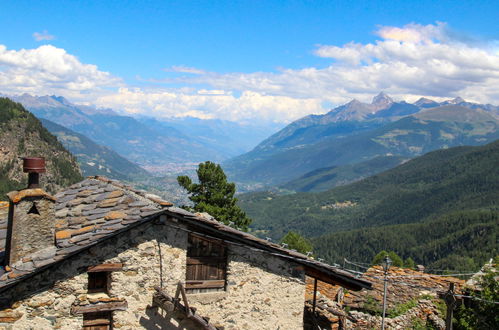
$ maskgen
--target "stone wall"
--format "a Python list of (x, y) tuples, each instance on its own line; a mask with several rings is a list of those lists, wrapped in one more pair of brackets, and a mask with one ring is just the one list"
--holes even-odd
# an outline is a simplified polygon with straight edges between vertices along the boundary
[[(173, 320), (168, 319), (160, 309), (152, 306), (152, 298), (155, 286), (161, 286), (169, 294), (174, 295), (178, 281), (185, 281), (187, 238), (187, 231), (166, 225), (149, 223), (107, 240), (22, 282), (0, 294), (0, 301), (4, 307), (0, 312), (0, 329), (80, 329), (83, 322), (82, 315), (71, 314), (72, 308), (110, 301), (127, 301), (127, 310), (113, 312), (113, 323), (115, 328), (126, 329), (146, 328), (151, 329), (179, 329), (178, 324)], [(265, 329), (270, 325), (276, 329), (297, 329), (302, 327), (304, 299), (304, 272), (294, 264), (268, 254), (229, 244), (228, 249), (228, 284), (226, 292), (194, 294), (189, 295), (190, 306), (196, 307), (200, 315), (210, 317), (212, 324), (222, 325), (227, 329)], [(112, 272), (109, 294), (87, 294), (88, 267), (103, 263), (123, 263), (123, 269)]]
[(280, 258), (241, 246), (229, 245), (228, 256), (227, 288), (226, 292), (192, 294), (188, 295), (190, 305), (195, 306), (201, 315), (210, 317), (210, 322), (216, 325), (223, 325), (225, 329), (303, 329), (303, 316), (305, 289), (305, 275), (303, 269), (290, 262), (286, 262)]
[[(418, 301), (418, 305), (409, 310), (405, 314), (392, 318), (385, 318), (385, 327), (388, 329), (412, 329), (417, 321), (421, 325), (427, 326), (431, 325), (431, 329), (437, 329), (441, 330), (445, 329), (445, 323), (441, 317), (436, 307), (431, 300), (425, 300), (423, 299)], [(375, 316), (357, 311), (353, 311), (348, 314), (356, 320), (356, 322), (347, 321), (347, 326), (351, 329), (367, 329), (380, 328), (382, 320), (381, 316)]]

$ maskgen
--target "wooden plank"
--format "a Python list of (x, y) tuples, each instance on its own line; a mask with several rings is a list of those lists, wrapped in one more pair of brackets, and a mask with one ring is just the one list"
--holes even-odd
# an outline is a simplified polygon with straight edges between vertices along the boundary
[(186, 288), (189, 289), (211, 288), (221, 288), (225, 287), (225, 280), (206, 280), (202, 281), (186, 281)]
[(225, 264), (226, 262), (226, 258), (224, 257), (187, 257), (187, 265), (208, 265), (221, 264)]
[(118, 302), (114, 302), (104, 303), (93, 304), (82, 306), (73, 306), (70, 311), (74, 314), (82, 314), (87, 313), (100, 312), (120, 310), (126, 310), (128, 306), (126, 301), (122, 301)]
[(107, 325), (111, 324), (111, 321), (108, 319), (95, 319), (91, 320), (84, 320), (83, 322), (83, 326), (88, 326), (103, 325)]
[(89, 267), (87, 271), (88, 272), (106, 272), (117, 271), (122, 270), (123, 266), (123, 264), (121, 263), (110, 263), (108, 264), (103, 264)]

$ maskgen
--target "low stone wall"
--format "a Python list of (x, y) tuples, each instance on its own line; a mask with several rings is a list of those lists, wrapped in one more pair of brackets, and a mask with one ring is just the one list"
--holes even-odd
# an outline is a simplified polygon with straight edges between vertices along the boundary
[[(439, 313), (434, 304), (429, 300), (419, 300), (417, 306), (412, 308), (404, 314), (394, 318), (385, 318), (385, 327), (388, 329), (411, 329), (416, 321), (419, 320), (425, 324), (429, 322), (431, 323), (435, 329), (445, 329), (445, 324), (438, 314)], [(354, 322), (347, 320), (347, 326), (352, 329), (375, 329), (381, 327), (382, 320), (382, 316), (376, 316), (356, 311), (351, 311), (348, 315), (357, 320)]]

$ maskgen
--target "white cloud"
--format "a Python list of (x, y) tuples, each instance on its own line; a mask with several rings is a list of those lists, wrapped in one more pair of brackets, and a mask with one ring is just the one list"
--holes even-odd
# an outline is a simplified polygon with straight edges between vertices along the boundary
[(198, 69), (193, 67), (181, 66), (173, 66), (169, 68), (165, 68), (164, 71), (169, 72), (183, 73), (196, 74), (203, 74), (207, 73), (203, 70)]
[(269, 95), (284, 96), (296, 98), (311, 98), (338, 104), (353, 98), (368, 101), (375, 94), (382, 90), (396, 97), (404, 98), (408, 96), (451, 97), (460, 95), (476, 102), (499, 103), (499, 71), (499, 55), (494, 47), (480, 47), (452, 39), (445, 24), (438, 23), (434, 25), (409, 24), (403, 27), (382, 26), (375, 32), (381, 39), (371, 43), (364, 44), (352, 42), (342, 46), (330, 45), (321, 45), (314, 51), (317, 56), (332, 59), (332, 63), (326, 68), (308, 68), (299, 70), (285, 69), (277, 73), (258, 72), (249, 74), (237, 73), (221, 74), (209, 72), (195, 77), (181, 77), (176, 80), (188, 84), (206, 84), (215, 89), (230, 90), (250, 90)]
[(424, 26), (412, 23), (406, 25), (402, 28), (389, 26), (383, 26), (375, 33), (384, 39), (405, 42), (417, 43), (424, 42), (430, 42), (436, 40), (442, 41), (447, 39), (446, 34), (446, 23), (437, 22), (436, 26), (431, 24)]
[(0, 90), (4, 93), (9, 94), (30, 93), (39, 95), (48, 94), (62, 95), (78, 101), (103, 92), (103, 88), (121, 85), (121, 80), (106, 72), (100, 71), (96, 65), (82, 63), (74, 56), (69, 54), (63, 49), (48, 45), (44, 45), (34, 49), (8, 50), (4, 45), (0, 45)]
[(120, 88), (117, 93), (101, 96), (95, 102), (98, 106), (123, 110), (129, 113), (150, 115), (158, 117), (179, 117), (192, 116), (200, 118), (219, 118), (236, 121), (255, 120), (260, 120), (280, 122), (287, 121), (291, 118), (295, 119), (305, 114), (322, 111), (320, 100), (312, 99), (299, 99), (290, 97), (265, 95), (251, 91), (243, 91), (239, 97), (227, 94), (190, 94), (179, 91), (149, 90), (125, 88)]
[(55, 36), (50, 34), (45, 30), (44, 31), (40, 33), (41, 32), (34, 32), (32, 36), (37, 41), (46, 41), (55, 39)]
[(177, 116), (193, 116), (201, 118), (219, 118), (242, 121), (249, 120), (268, 120), (286, 122), (313, 113), (322, 113), (327, 111), (323, 104), (341, 105), (354, 98), (368, 102), (378, 91), (385, 91), (396, 99), (404, 99), (412, 101), (421, 96), (439, 99), (460, 96), (470, 101), (499, 104), (499, 54), (497, 50), (497, 41), (490, 43), (488, 47), (465, 43), (452, 37), (447, 26), (443, 23), (420, 25), (412, 23), (402, 27), (382, 26), (375, 32), (379, 39), (365, 44), (353, 42), (342, 45), (319, 45), (315, 50), (316, 55), (332, 61), (325, 68), (283, 69), (277, 72), (231, 73), (219, 73), (186, 66), (172, 66), (164, 71), (182, 74), (169, 76), (163, 80), (149, 81), (165, 86), (153, 89), (129, 87), (118, 78), (106, 72), (100, 71), (95, 65), (81, 63), (75, 56), (67, 54), (65, 50), (48, 45), (29, 50), (8, 50), (0, 44), (0, 92), (9, 93), (56, 94), (65, 96), (74, 101), (81, 101), (132, 113), (148, 114), (160, 117)]

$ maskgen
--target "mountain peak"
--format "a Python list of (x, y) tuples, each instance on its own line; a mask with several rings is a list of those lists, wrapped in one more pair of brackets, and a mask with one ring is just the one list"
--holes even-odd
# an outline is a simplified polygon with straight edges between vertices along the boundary
[(374, 97), (372, 101), (371, 106), (372, 107), (374, 112), (375, 112), (389, 108), (394, 102), (393, 101), (388, 95), (383, 92), (380, 92), (379, 94)]
[(347, 105), (357, 105), (363, 103), (361, 102), (360, 101), (356, 99), (352, 99), (351, 101), (346, 104)]
[(72, 105), (67, 99), (62, 96), (59, 96), (54, 95), (50, 96), (50, 98), (64, 105)]
[(386, 93), (382, 92), (381, 92), (373, 98), (372, 103), (374, 105), (382, 105), (389, 104), (393, 103), (393, 101)]
[(457, 104), (465, 102), (465, 100), (460, 97), (457, 97), (449, 101), (450, 104)]
[(421, 108), (425, 108), (436, 107), (440, 105), (440, 104), (433, 100), (428, 98), (422, 97), (415, 102), (414, 101), (414, 105)]

